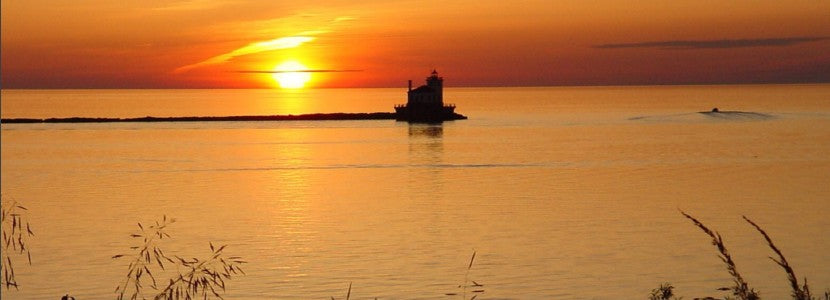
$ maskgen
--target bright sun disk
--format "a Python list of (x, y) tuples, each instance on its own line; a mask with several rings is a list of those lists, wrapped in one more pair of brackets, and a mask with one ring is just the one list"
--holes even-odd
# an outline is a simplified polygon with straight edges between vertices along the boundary
[(311, 74), (307, 71), (307, 67), (296, 61), (289, 61), (282, 63), (274, 68), (275, 73), (272, 76), (281, 88), (285, 88), (292, 89), (303, 88), (311, 78)]

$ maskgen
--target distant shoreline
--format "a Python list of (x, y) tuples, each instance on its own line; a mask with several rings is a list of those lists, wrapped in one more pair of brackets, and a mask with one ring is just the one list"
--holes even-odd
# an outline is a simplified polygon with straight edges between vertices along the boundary
[(152, 117), (152, 116), (132, 118), (96, 118), (84, 117), (50, 118), (43, 119), (35, 118), (6, 118), (0, 119), (0, 123), (14, 124), (29, 123), (105, 123), (128, 122), (204, 122), (227, 121), (304, 121), (309, 120), (313, 121), (336, 120), (396, 120), (396, 114), (391, 112), (375, 112), (373, 113), (322, 113), (291, 115), (263, 115), (241, 116), (201, 116), (179, 117)]

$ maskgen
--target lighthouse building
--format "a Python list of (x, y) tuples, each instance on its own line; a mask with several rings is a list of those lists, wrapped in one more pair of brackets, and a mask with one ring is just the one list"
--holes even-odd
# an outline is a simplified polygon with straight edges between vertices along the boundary
[(423, 85), (415, 89), (412, 89), (412, 81), (409, 82), (408, 100), (407, 105), (415, 105), (422, 104), (429, 105), (431, 104), (443, 106), (443, 78), (438, 76), (438, 72), (434, 70), (430, 76), (426, 78), (426, 85)]
[(455, 105), (445, 105), (443, 99), (443, 78), (439, 76), (437, 71), (434, 69), (430, 76), (426, 78), (426, 84), (413, 89), (411, 79), (409, 82), (409, 86), (407, 94), (408, 98), (406, 105), (399, 105), (395, 107), (397, 116), (396, 117), (398, 121), (421, 122), (439, 122), (447, 120), (466, 119), (463, 115), (458, 114), (454, 112)]

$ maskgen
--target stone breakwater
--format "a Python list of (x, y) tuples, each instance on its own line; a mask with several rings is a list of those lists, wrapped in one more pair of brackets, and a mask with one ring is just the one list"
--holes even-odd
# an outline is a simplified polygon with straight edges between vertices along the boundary
[(223, 121), (294, 121), (319, 120), (396, 120), (396, 114), (391, 112), (375, 112), (373, 113), (322, 113), (291, 115), (240, 116), (201, 116), (179, 117), (152, 117), (152, 116), (133, 118), (94, 118), (84, 117), (50, 118), (43, 119), (33, 118), (3, 118), (0, 122), (9, 124), (14, 123), (103, 123), (126, 122), (200, 122)]

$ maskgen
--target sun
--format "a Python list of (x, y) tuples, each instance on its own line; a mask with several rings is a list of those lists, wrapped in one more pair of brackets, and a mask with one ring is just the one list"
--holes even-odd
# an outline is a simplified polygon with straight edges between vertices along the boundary
[(275, 72), (272, 76), (281, 88), (294, 89), (303, 88), (311, 80), (311, 74), (307, 71), (307, 67), (296, 61), (287, 61), (277, 65), (274, 69)]

